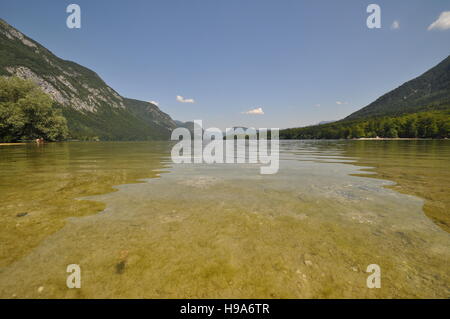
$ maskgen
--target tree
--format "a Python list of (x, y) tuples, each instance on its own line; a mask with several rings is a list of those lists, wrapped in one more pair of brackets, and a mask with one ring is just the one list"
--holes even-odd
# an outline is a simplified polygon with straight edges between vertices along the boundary
[(354, 128), (352, 134), (353, 132), (353, 137), (356, 138), (360, 138), (365, 137), (365, 133), (364, 128), (360, 125), (356, 125)]
[(417, 125), (417, 119), (414, 117), (410, 118), (412, 119), (407, 120), (405, 130), (405, 137), (410, 137), (414, 138), (418, 136)]
[(61, 140), (67, 138), (68, 134), (67, 120), (62, 116), (60, 111), (54, 108), (52, 99), (37, 86), (33, 82), (15, 77), (0, 77), (0, 141), (11, 142), (29, 139), (42, 138), (52, 141)]
[(383, 130), (383, 137), (392, 138), (397, 138), (398, 136), (398, 131), (396, 126), (393, 120), (389, 118), (384, 121)]

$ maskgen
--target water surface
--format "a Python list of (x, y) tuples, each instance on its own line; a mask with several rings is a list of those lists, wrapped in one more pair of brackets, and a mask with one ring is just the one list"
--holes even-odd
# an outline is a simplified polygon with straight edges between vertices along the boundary
[[(0, 147), (1, 238), (0, 265), (0, 297), (7, 298), (274, 298), (371, 298), (450, 297), (449, 286), (450, 235), (447, 231), (450, 145), (447, 141), (282, 141), (280, 169), (276, 175), (260, 175), (258, 164), (218, 165), (170, 164), (170, 143), (77, 143)], [(66, 288), (66, 266), (75, 263), (82, 268), (82, 289)], [(368, 289), (366, 285), (368, 264), (379, 264), (382, 271), (382, 289)], [(371, 178), (362, 169), (374, 171)]]

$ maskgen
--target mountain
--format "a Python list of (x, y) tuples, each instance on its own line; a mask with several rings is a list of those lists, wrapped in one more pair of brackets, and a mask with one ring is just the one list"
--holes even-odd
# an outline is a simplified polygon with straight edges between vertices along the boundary
[(398, 115), (433, 109), (438, 109), (450, 105), (450, 56), (431, 69), (420, 76), (412, 80), (405, 83), (399, 87), (382, 96), (374, 102), (345, 118), (348, 120), (389, 115)]
[(26, 79), (30, 79), (39, 85), (43, 91), (50, 95), (55, 102), (56, 107), (60, 108), (67, 119), (71, 137), (75, 139), (126, 140), (145, 140), (168, 139), (172, 130), (177, 126), (170, 116), (161, 111), (157, 106), (151, 103), (123, 97), (105, 83), (95, 72), (76, 63), (58, 58), (43, 46), (26, 36), (3, 20), (0, 19), (0, 75), (10, 76), (14, 75)]
[(285, 129), (280, 132), (280, 138), (289, 139), (323, 139), (370, 138), (381, 137), (394, 138), (398, 137), (407, 138), (450, 138), (450, 55), (440, 63), (420, 76), (406, 83), (382, 96), (367, 106), (339, 121), (300, 128)]
[(322, 125), (332, 123), (336, 121), (322, 121), (316, 124), (317, 125)]

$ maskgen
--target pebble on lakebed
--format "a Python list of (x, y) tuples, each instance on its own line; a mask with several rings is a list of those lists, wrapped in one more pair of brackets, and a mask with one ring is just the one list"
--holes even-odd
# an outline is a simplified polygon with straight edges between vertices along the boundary
[(28, 215), (28, 212), (22, 212), (24, 213), (19, 213), (15, 216), (18, 217), (23, 217)]

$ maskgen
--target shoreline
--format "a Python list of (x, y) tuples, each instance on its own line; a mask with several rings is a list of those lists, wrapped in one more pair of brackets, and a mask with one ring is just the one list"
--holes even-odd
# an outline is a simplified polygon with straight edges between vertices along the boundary
[(423, 141), (430, 140), (428, 141), (439, 140), (437, 141), (450, 140), (447, 138), (364, 138), (334, 139), (299, 139), (283, 138), (278, 139), (281, 141), (295, 140), (300, 141), (377, 141), (398, 140), (412, 140)]
[[(450, 140), (447, 138), (354, 138), (350, 139), (339, 139), (341, 140), (352, 141), (350, 140), (357, 141), (386, 141), (393, 140), (391, 141), (398, 140)], [(115, 141), (85, 141), (73, 140), (70, 140), (66, 141), (58, 141), (61, 142), (144, 142), (140, 140), (132, 141), (119, 141), (121, 140)], [(0, 143), (0, 146), (11, 146), (18, 145), (37, 144), (34, 142), (18, 142), (16, 143)], [(286, 140), (311, 140), (309, 139), (286, 139), (280, 138), (279, 141)], [(338, 139), (311, 139), (314, 140), (340, 140)], [(48, 142), (45, 143), (48, 144)]]
[(383, 138), (377, 137), (375, 138), (355, 138), (352, 140), (446, 140), (446, 138), (434, 138), (436, 139), (430, 138)]

